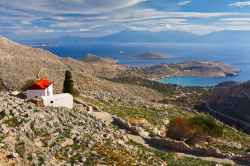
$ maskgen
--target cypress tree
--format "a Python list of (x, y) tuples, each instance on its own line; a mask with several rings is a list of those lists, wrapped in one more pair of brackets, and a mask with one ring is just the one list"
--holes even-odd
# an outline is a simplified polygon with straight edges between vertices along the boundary
[(73, 94), (74, 92), (72, 75), (70, 71), (67, 70), (65, 74), (65, 78), (63, 87), (63, 91), (64, 93), (68, 93)]

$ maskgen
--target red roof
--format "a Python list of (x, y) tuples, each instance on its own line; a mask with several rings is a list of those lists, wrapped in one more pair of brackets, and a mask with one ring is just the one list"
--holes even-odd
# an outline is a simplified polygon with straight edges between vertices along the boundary
[(43, 90), (47, 88), (52, 84), (54, 84), (46, 79), (42, 79), (38, 81), (34, 84), (28, 88), (26, 89), (29, 90)]

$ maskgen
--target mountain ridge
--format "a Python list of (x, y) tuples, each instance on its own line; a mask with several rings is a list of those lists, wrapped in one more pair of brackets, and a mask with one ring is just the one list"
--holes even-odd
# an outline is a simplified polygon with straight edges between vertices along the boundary
[(89, 37), (67, 36), (62, 36), (56, 39), (41, 40), (33, 41), (28, 42), (28, 41), (22, 43), (50, 43), (55, 44), (53, 43), (66, 44), (72, 44), (92, 42), (108, 42), (112, 43), (113, 42), (124, 43), (133, 42), (131, 43), (145, 42), (152, 43), (156, 42), (163, 43), (215, 43), (231, 43), (246, 42), (250, 42), (250, 39), (245, 37), (250, 35), (250, 31), (228, 30), (217, 31), (202, 35), (192, 33), (183, 31), (174, 31), (174, 30), (154, 32), (148, 31), (129, 30), (125, 30), (113, 34), (99, 37)]

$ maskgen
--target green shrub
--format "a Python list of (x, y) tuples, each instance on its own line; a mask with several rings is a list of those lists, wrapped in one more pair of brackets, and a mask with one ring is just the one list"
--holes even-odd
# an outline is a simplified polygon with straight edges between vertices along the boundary
[(63, 86), (63, 93), (69, 93), (75, 97), (77, 97), (81, 94), (80, 93), (77, 89), (74, 88), (74, 83), (71, 72), (70, 71), (66, 71), (65, 76), (65, 78)]
[(14, 117), (12, 118), (11, 118), (5, 121), (4, 123), (7, 124), (8, 127), (16, 127), (20, 126), (23, 122), (25, 120), (21, 119), (16, 118), (18, 117)]
[(210, 118), (198, 117), (194, 117), (189, 119), (190, 123), (198, 126), (202, 128), (205, 133), (209, 135), (214, 137), (218, 137), (222, 136), (223, 132), (223, 128), (216, 123), (215, 120), (214, 120)]
[(21, 158), (24, 158), (25, 152), (25, 144), (26, 143), (22, 142), (16, 145), (15, 146), (15, 150)]
[(28, 155), (27, 160), (32, 161), (33, 159), (33, 158), (32, 154), (29, 154), (29, 157)]
[(65, 78), (63, 86), (63, 91), (64, 93), (68, 93), (72, 94), (74, 89), (73, 86), (73, 82), (72, 75), (70, 71), (66, 71), (65, 76)]
[(179, 141), (183, 141), (189, 144), (193, 144), (200, 141), (204, 138), (203, 135), (203, 130), (198, 126), (190, 123), (188, 119), (184, 118), (175, 118), (169, 121), (171, 122), (168, 124), (168, 128), (167, 133), (166, 133), (168, 137)]
[(40, 156), (38, 159), (38, 165), (41, 166), (45, 164), (45, 162), (44, 158)]
[(205, 137), (206, 136), (218, 137), (222, 136), (223, 132), (223, 128), (218, 125), (213, 119), (200, 117), (193, 117), (189, 119), (183, 118), (175, 118), (171, 120), (167, 127), (168, 127), (167, 132), (166, 132), (168, 137), (177, 140), (181, 141), (185, 141), (186, 143), (193, 144), (197, 142), (202, 141)]
[(1, 133), (0, 136), (0, 142), (1, 142), (5, 139), (5, 135)]

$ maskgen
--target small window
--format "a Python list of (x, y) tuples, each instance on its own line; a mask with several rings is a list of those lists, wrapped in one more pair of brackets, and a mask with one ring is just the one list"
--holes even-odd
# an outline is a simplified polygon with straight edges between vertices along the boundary
[(35, 98), (38, 98), (38, 96), (35, 96)]
[(55, 102), (51, 101), (49, 102), (52, 104)]

